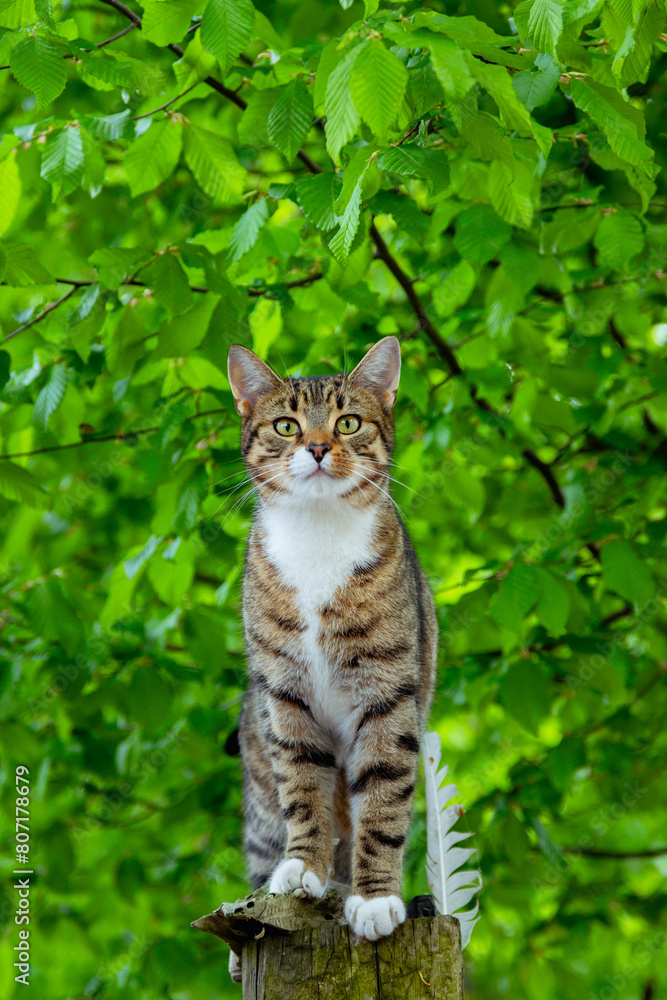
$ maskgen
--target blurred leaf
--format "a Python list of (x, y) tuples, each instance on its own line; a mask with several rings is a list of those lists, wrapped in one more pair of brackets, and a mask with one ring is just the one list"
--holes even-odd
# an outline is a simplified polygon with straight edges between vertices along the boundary
[(607, 587), (628, 600), (640, 606), (651, 600), (655, 593), (655, 584), (650, 571), (642, 561), (637, 556), (628, 542), (618, 539), (603, 546), (601, 554), (603, 571), (603, 579)]
[(500, 625), (511, 630), (518, 631), (526, 615), (535, 605), (540, 595), (540, 579), (535, 567), (525, 564), (520, 564), (511, 568), (506, 578), (502, 581), (498, 592), (490, 607), (491, 617)]
[(145, 279), (150, 286), (157, 300), (166, 310), (170, 318), (187, 310), (192, 306), (193, 298), (187, 277), (177, 257), (171, 253), (164, 253), (157, 258), (144, 273)]
[(48, 502), (48, 494), (44, 492), (40, 485), (28, 470), (6, 460), (0, 460), (0, 494), (8, 498), (30, 506), (44, 507)]

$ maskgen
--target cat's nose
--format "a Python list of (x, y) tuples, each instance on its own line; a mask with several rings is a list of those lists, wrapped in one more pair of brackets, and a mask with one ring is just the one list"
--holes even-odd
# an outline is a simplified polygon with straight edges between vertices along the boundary
[(331, 449), (330, 445), (323, 443), (318, 444), (316, 443), (312, 443), (307, 446), (307, 450), (311, 453), (318, 464), (321, 463), (326, 453), (330, 451)]

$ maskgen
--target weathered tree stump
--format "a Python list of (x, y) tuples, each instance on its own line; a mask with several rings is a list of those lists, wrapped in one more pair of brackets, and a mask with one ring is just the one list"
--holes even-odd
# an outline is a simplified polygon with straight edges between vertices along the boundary
[(340, 892), (331, 889), (321, 901), (305, 901), (292, 896), (279, 896), (257, 893), (231, 904), (223, 904), (220, 909), (194, 922), (192, 927), (218, 935), (242, 958), (242, 1000), (416, 1000), (463, 1000), (463, 974), (460, 928), (456, 918), (445, 916), (408, 919), (392, 935), (377, 942), (356, 941), (343, 917), (343, 898)]

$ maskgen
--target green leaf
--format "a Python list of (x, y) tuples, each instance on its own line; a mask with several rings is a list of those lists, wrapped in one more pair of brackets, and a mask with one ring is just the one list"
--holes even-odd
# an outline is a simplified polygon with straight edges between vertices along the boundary
[(657, 0), (653, 0), (640, 15), (636, 24), (628, 29), (623, 43), (612, 63), (612, 70), (624, 86), (640, 81), (645, 82), (647, 78), (654, 44), (659, 40), (664, 29), (665, 19), (664, 5)]
[(416, 115), (420, 116), (442, 102), (443, 98), (443, 92), (431, 62), (427, 62), (423, 65), (411, 69), (408, 78), (408, 85), (407, 92), (414, 105)]
[(654, 152), (642, 142), (645, 131), (642, 112), (630, 104), (626, 104), (617, 92), (608, 87), (604, 87), (590, 79), (584, 80), (573, 78), (570, 83), (570, 92), (575, 105), (587, 114), (603, 131), (611, 148), (622, 160), (647, 172), (650, 168)]
[(354, 135), (361, 122), (350, 92), (352, 70), (358, 53), (358, 45), (343, 55), (343, 56), (329, 75), (326, 89), (325, 104), (326, 123), (325, 130), (327, 150), (336, 164), (340, 163), (340, 152), (343, 147)]
[(148, 129), (132, 143), (123, 156), (123, 160), (131, 192), (133, 196), (152, 191), (172, 174), (180, 157), (182, 141), (182, 130), (180, 125), (175, 119), (168, 118), (152, 123)]
[(551, 54), (538, 54), (535, 63), (538, 72), (533, 70), (516, 73), (512, 78), (512, 85), (519, 98), (529, 112), (547, 103), (555, 92), (559, 82), (560, 74), (560, 69)]
[(549, 751), (546, 764), (547, 770), (555, 787), (564, 792), (570, 786), (572, 777), (575, 772), (586, 765), (586, 747), (583, 740), (573, 737), (566, 737), (555, 747)]
[(456, 220), (456, 233), (454, 239), (454, 244), (460, 255), (474, 265), (480, 265), (494, 258), (511, 237), (511, 230), (507, 224), (501, 220), (490, 207), (482, 205), (476, 205), (462, 212)]
[(47, 428), (50, 417), (60, 404), (64, 396), (67, 385), (67, 378), (66, 367), (61, 363), (53, 365), (47, 382), (38, 395), (33, 410), (32, 420), (34, 424), (44, 430)]
[(111, 332), (106, 353), (106, 361), (109, 372), (116, 377), (123, 377), (131, 372), (137, 360), (143, 356), (145, 352), (146, 329), (141, 321), (140, 316), (147, 307), (145, 300), (132, 300), (124, 306), (122, 311), (107, 319), (107, 329)]
[(462, 259), (436, 286), (433, 293), (433, 301), (438, 314), (443, 317), (448, 317), (465, 304), (474, 289), (477, 278), (476, 273), (468, 261)]
[[(172, 358), (169, 363), (170, 367), (162, 391), (163, 395), (167, 395), (184, 385), (194, 389), (209, 389), (227, 390), (229, 386), (226, 378), (218, 368), (206, 358), (196, 356), (188, 358)], [(170, 381), (174, 388), (169, 385)]]
[(407, 72), (403, 63), (393, 53), (388, 50), (380, 39), (371, 37), (364, 44), (359, 51), (350, 76), (350, 89), (352, 100), (358, 113), (377, 137), (384, 137), (389, 127), (396, 118), (404, 96), (407, 82)]
[(33, 0), (0, 0), (0, 26), (12, 29), (34, 24), (37, 19)]
[(13, 287), (24, 287), (37, 284), (52, 284), (54, 280), (52, 276), (41, 263), (32, 249), (24, 244), (5, 241), (2, 245), (7, 254), (7, 260), (4, 278), (4, 283)]
[(445, 189), (449, 183), (449, 163), (444, 150), (426, 149), (414, 144), (408, 144), (403, 146), (394, 147), (384, 151), (377, 158), (376, 163), (379, 168), (405, 177), (424, 177), (427, 181), (432, 192), (436, 194)]
[(40, 175), (51, 183), (53, 200), (72, 191), (81, 183), (84, 169), (84, 159), (83, 142), (80, 128), (73, 125), (64, 128), (48, 139), (45, 151), (42, 156)]
[(134, 89), (138, 86), (133, 66), (105, 49), (98, 51), (90, 52), (80, 46), (77, 50), (77, 57), (81, 62), (81, 70), (83, 79), (90, 85), (100, 90), (112, 90), (116, 87), (126, 87)]
[(0, 390), (5, 386), (10, 377), (11, 367), (11, 357), (7, 351), (0, 350)]
[(159, 256), (144, 273), (146, 282), (152, 289), (155, 297), (159, 304), (165, 308), (170, 318), (187, 310), (192, 306), (193, 298), (187, 277), (177, 257), (172, 253), (164, 253)]
[(387, 191), (380, 191), (369, 201), (369, 206), (373, 214), (386, 214), (392, 216), (397, 226), (410, 236), (419, 241), (425, 238), (429, 228), (430, 216), (421, 211), (413, 199), (402, 195)]
[(245, 109), (238, 125), (238, 132), (239, 140), (245, 145), (258, 148), (269, 144), (268, 121), (269, 115), (276, 102), (284, 91), (280, 88), (269, 88), (255, 92), (250, 95)]
[(343, 174), (343, 185), (340, 193), (333, 207), (335, 212), (340, 216), (344, 212), (355, 190), (359, 185), (376, 150), (375, 144), (361, 146), (351, 158)]
[(462, 100), (474, 85), (474, 80), (469, 70), (461, 48), (455, 42), (442, 37), (434, 36), (429, 42), (432, 66), (446, 96), (455, 100)]
[(152, 255), (143, 247), (129, 248), (110, 247), (97, 250), (89, 256), (88, 261), (97, 269), (100, 281), (106, 288), (115, 289), (122, 283), (124, 278), (140, 264), (149, 260)]
[(255, 15), (253, 4), (248, 0), (208, 0), (202, 21), (200, 32), (202, 46), (206, 51), (215, 56), (219, 63), (224, 76), (252, 37)]
[(551, 131), (536, 123), (519, 99), (512, 85), (512, 79), (507, 69), (500, 66), (484, 63), (466, 54), (469, 70), (488, 92), (496, 103), (503, 123), (509, 130), (528, 131), (532, 133), (539, 147), (545, 156), (549, 154), (552, 143)]
[(346, 208), (340, 219), (340, 226), (329, 245), (332, 252), (341, 263), (346, 263), (351, 247), (359, 225), (361, 210), (362, 193), (361, 186), (361, 181), (358, 181), (351, 194)]
[(538, 618), (551, 636), (558, 637), (566, 631), (566, 627), (569, 616), (571, 603), (569, 594), (567, 589), (553, 574), (546, 570), (538, 568), (539, 579), (541, 591), (536, 610)]
[(646, 564), (638, 557), (630, 544), (623, 540), (615, 540), (601, 547), (602, 577), (605, 584), (608, 588), (638, 606), (646, 605), (655, 595), (656, 589), (652, 574)]
[(101, 141), (106, 140), (116, 140), (120, 138), (129, 138), (131, 133), (131, 113), (129, 109), (107, 116), (90, 119), (87, 122), (89, 130), (94, 137)]
[(42, 507), (46, 505), (49, 498), (47, 493), (43, 491), (39, 483), (28, 470), (7, 460), (0, 460), (0, 494), (11, 500), (14, 500), (31, 507)]
[(552, 698), (550, 680), (538, 661), (523, 661), (513, 665), (501, 679), (499, 685), (500, 700), (507, 710), (520, 724), (533, 733), (537, 731), (543, 719), (549, 714)]
[(314, 176), (302, 178), (297, 183), (297, 201), (305, 216), (314, 225), (325, 233), (335, 227), (337, 223), (337, 217), (333, 206), (341, 191), (342, 182), (338, 174), (328, 172)]
[(500, 217), (509, 223), (525, 229), (530, 228), (533, 216), (533, 204), (531, 196), (532, 178), (531, 171), (522, 163), (516, 163), (513, 169), (504, 163), (495, 162), (490, 165), (489, 172), (488, 189), (491, 203)]
[(0, 162), (0, 235), (2, 235), (9, 229), (13, 222), (20, 203), (21, 193), (21, 184), (16, 155), (11, 154)]
[(209, 130), (189, 124), (184, 132), (185, 142), (185, 160), (199, 186), (215, 203), (222, 204), (238, 201), (243, 191), (247, 171), (241, 166), (229, 141), (221, 136)]
[(603, 267), (607, 266), (620, 270), (627, 270), (633, 259), (644, 248), (644, 234), (639, 220), (633, 216), (618, 212), (604, 216), (597, 230), (594, 242), (599, 254), (599, 264)]
[(133, 579), (148, 560), (152, 557), (156, 550), (163, 540), (162, 536), (151, 535), (147, 542), (141, 547), (130, 557), (123, 562), (123, 570), (128, 580)]
[(500, 625), (513, 631), (518, 632), (526, 615), (536, 604), (540, 595), (540, 585), (538, 573), (534, 566), (526, 564), (520, 564), (513, 567), (501, 584), (498, 592), (489, 609), (491, 617)]
[(229, 246), (232, 262), (236, 262), (245, 253), (254, 246), (260, 231), (269, 218), (268, 202), (262, 198), (253, 203), (240, 218), (234, 227)]
[(18, 81), (36, 96), (38, 109), (42, 108), (60, 95), (65, 88), (67, 77), (65, 63), (62, 50), (45, 37), (33, 35), (24, 39), (13, 49), (10, 59), (10, 66), (13, 74)]
[(290, 163), (294, 160), (310, 129), (313, 117), (313, 107), (310, 95), (304, 83), (298, 79), (294, 79), (284, 89), (268, 115), (268, 134), (271, 142), (280, 149)]
[(142, 32), (145, 38), (159, 46), (165, 46), (181, 40), (190, 25), (193, 14), (202, 8), (195, 0), (149, 0), (145, 3), (142, 21)]
[(555, 49), (563, 29), (563, 14), (564, 0), (532, 0), (528, 22), (528, 29), (536, 46), (541, 53), (550, 53), (555, 54)]
[(163, 358), (186, 356), (198, 347), (206, 335), (214, 310), (222, 298), (218, 295), (208, 293), (188, 311), (163, 324), (158, 331), (158, 346), (149, 356), (151, 361)]

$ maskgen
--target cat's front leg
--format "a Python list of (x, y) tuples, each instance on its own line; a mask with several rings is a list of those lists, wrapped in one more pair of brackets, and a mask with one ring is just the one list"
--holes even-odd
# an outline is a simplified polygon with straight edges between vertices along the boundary
[(374, 716), (370, 711), (365, 714), (356, 735), (349, 767), (349, 786), (354, 824), (354, 838), (352, 892), (346, 903), (345, 915), (352, 929), (359, 937), (372, 940), (388, 935), (405, 919), (405, 908), (401, 895), (403, 853), (408, 830), (417, 770), (419, 747), (416, 704), (410, 697), (401, 699), (392, 712)]
[(323, 896), (333, 859), (332, 826), (332, 808), (336, 769), (336, 760), (330, 743), (314, 722), (307, 707), (302, 703), (270, 707), (270, 724), (266, 737), (283, 816), (288, 831), (284, 856), (271, 878), (268, 891), (279, 893), (293, 892), (311, 898)]

